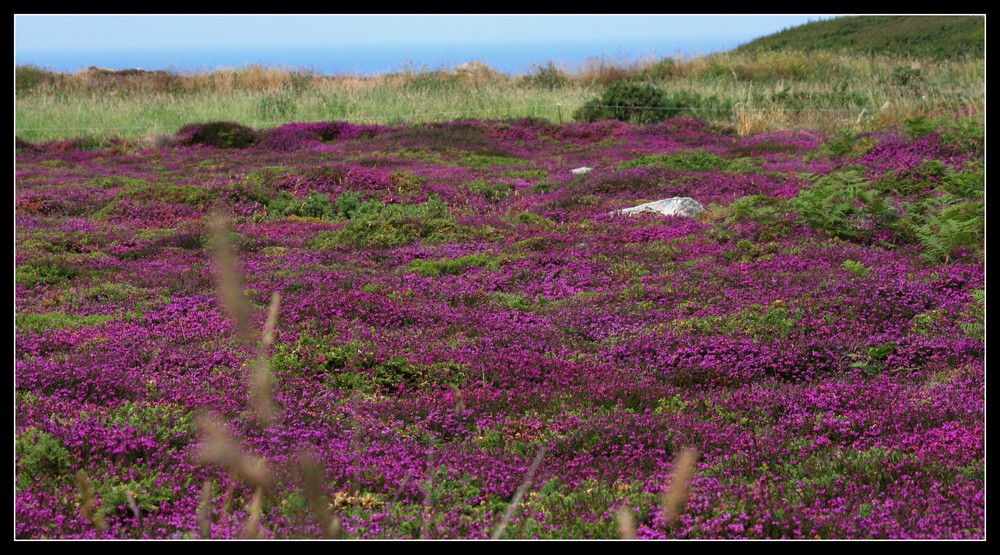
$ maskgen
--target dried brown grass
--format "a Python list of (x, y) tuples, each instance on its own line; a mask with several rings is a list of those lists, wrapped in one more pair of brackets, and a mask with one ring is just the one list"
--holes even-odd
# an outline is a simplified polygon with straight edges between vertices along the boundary
[(671, 481), (668, 488), (663, 495), (661, 504), (663, 520), (669, 526), (676, 524), (687, 500), (698, 454), (696, 450), (688, 448), (680, 451), (674, 460), (673, 465)]
[(106, 528), (106, 522), (103, 515), (100, 511), (96, 510), (96, 493), (90, 480), (84, 471), (80, 470), (75, 475), (75, 479), (77, 491), (79, 508), (82, 516), (93, 524), (98, 533), (103, 532)]

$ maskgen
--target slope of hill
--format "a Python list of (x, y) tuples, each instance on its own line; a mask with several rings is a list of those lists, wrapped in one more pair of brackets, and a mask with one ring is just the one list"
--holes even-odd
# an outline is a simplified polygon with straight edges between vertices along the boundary
[(945, 59), (965, 56), (982, 57), (985, 51), (985, 16), (852, 16), (812, 22), (757, 39), (737, 48), (736, 52), (768, 51), (787, 49), (804, 50), (826, 50), (906, 56), (924, 58)]

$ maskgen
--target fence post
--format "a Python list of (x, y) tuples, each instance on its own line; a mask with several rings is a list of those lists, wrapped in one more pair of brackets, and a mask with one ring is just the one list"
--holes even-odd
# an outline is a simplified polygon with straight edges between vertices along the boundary
[(561, 124), (563, 123), (562, 112), (562, 107), (561, 103), (557, 103), (557, 108), (558, 112), (559, 122)]

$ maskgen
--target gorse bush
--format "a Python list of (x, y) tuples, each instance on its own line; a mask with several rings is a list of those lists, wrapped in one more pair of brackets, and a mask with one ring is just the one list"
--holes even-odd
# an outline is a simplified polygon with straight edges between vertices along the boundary
[(62, 255), (53, 255), (38, 258), (31, 263), (22, 265), (17, 268), (15, 280), (17, 284), (30, 288), (40, 285), (53, 285), (73, 280), (80, 274), (81, 270), (78, 266), (78, 256)]
[(205, 123), (187, 125), (178, 130), (176, 138), (179, 143), (185, 145), (204, 145), (222, 148), (245, 148), (256, 144), (259, 139), (258, 133), (253, 129), (241, 124), (233, 122), (209, 122)]
[(579, 121), (592, 122), (600, 120), (612, 119), (637, 124), (656, 123), (675, 116), (674, 110), (677, 106), (669, 102), (665, 91), (649, 83), (616, 82), (609, 85), (601, 98), (590, 100), (573, 115)]
[(610, 84), (601, 98), (589, 100), (573, 114), (578, 121), (592, 122), (602, 120), (617, 120), (635, 124), (657, 123), (689, 113), (699, 114), (708, 113), (714, 116), (733, 113), (734, 100), (698, 92), (683, 90), (668, 92), (650, 83), (618, 81)]

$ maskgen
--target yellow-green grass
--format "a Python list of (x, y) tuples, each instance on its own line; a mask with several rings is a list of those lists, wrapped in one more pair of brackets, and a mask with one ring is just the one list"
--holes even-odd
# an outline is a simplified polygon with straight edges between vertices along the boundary
[(600, 97), (605, 85), (615, 80), (640, 80), (654, 83), (673, 95), (685, 95), (696, 100), (687, 115), (734, 128), (742, 134), (780, 128), (809, 128), (827, 130), (849, 127), (858, 130), (886, 127), (915, 116), (946, 120), (985, 113), (985, 63), (976, 59), (938, 61), (812, 52), (808, 54), (784, 52), (730, 53), (692, 59), (642, 60), (628, 63), (593, 60), (581, 68), (539, 67), (533, 75), (509, 76), (480, 65), (472, 71), (410, 72), (370, 77), (324, 76), (307, 71), (251, 66), (241, 69), (182, 75), (163, 72), (118, 72), (91, 70), (70, 74), (53, 73), (29, 65), (16, 68), (15, 132), (27, 142), (84, 137), (138, 138), (173, 132), (187, 123), (223, 120), (263, 128), (294, 121), (345, 121), (370, 124), (415, 123), (473, 118), (486, 120), (531, 117), (557, 122), (572, 122), (574, 112), (589, 100)]

